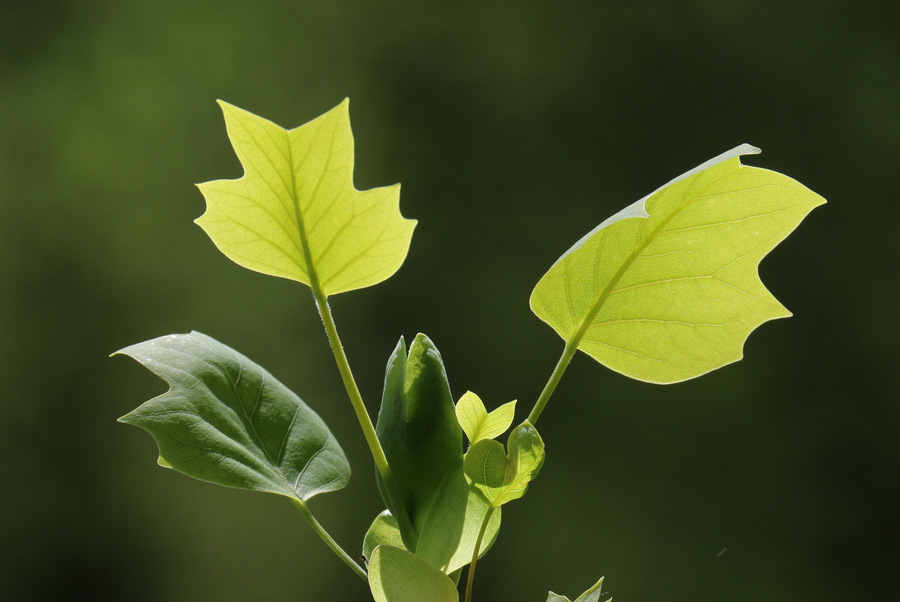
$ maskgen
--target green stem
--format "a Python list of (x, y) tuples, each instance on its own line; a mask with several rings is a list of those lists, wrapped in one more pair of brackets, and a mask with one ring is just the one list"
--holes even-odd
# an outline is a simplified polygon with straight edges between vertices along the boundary
[(567, 343), (561, 356), (549, 379), (530, 413), (527, 420), (533, 425), (535, 424), (558, 384), (576, 351), (578, 347), (578, 343), (573, 341)]
[(468, 569), (466, 590), (465, 597), (465, 602), (471, 602), (475, 570), (484, 536), (493, 512), (496, 508), (492, 507), (486, 513), (476, 541), (472, 559)]
[(389, 496), (393, 502), (391, 511), (396, 512), (395, 518), (411, 533), (416, 533), (403, 505), (399, 503), (400, 498), (386, 457), (371, 420), (368, 414), (351, 370), (333, 319), (326, 297), (321, 291), (317, 285), (312, 287), (316, 303), (328, 337), (338, 369), (375, 463), (377, 469), (385, 485)]
[(315, 518), (303, 501), (291, 498), (291, 500), (307, 521), (316, 533), (335, 554), (357, 574), (362, 579), (368, 583), (367, 573), (348, 555)]

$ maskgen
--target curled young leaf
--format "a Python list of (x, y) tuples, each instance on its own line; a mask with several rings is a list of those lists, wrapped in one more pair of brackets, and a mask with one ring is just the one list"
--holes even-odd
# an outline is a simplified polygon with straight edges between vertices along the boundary
[(405, 343), (401, 337), (387, 365), (383, 397), (376, 425), (376, 432), (390, 466), (400, 500), (390, 500), (379, 474), (377, 478), (385, 503), (394, 515), (399, 511), (407, 513), (413, 528), (412, 533), (398, 520), (406, 548), (414, 551), (431, 505), (449, 470), (458, 464), (462, 454), (462, 431), (456, 419), (452, 397), (440, 353), (427, 336), (420, 334), (413, 341), (407, 354)]
[(165, 380), (171, 388), (165, 393), (146, 402), (119, 420), (148, 430), (159, 446), (159, 463), (195, 478), (226, 486), (278, 494), (303, 502), (317, 494), (342, 489), (350, 479), (350, 468), (343, 451), (323, 421), (302, 400), (265, 370), (234, 350), (199, 332), (160, 337), (125, 348), (117, 352), (131, 357)]
[(760, 152), (752, 146), (742, 145), (691, 170), (600, 224), (565, 253), (539, 281), (530, 298), (531, 309), (566, 341), (612, 369), (639, 380), (663, 384), (690, 379), (740, 359), (749, 333), (766, 321), (791, 315), (762, 284), (757, 269), (762, 258), (787, 236), (813, 208), (824, 203), (824, 199), (796, 181), (778, 173), (741, 164), (740, 155)]
[(198, 185), (207, 202), (206, 212), (196, 220), (223, 253), (238, 264), (256, 271), (297, 281), (308, 285), (326, 296), (373, 285), (386, 279), (398, 270), (405, 259), (416, 221), (402, 218), (399, 209), (399, 185), (358, 192), (353, 185), (354, 143), (349, 120), (349, 104), (347, 99), (332, 110), (301, 126), (288, 130), (242, 109), (220, 101), (229, 137), (245, 172), (240, 179), (211, 181)]

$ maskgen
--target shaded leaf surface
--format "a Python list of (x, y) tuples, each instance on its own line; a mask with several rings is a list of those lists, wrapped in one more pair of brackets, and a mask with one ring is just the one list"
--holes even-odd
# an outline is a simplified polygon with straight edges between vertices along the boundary
[(265, 370), (234, 350), (199, 332), (160, 337), (122, 349), (117, 353), (130, 356), (167, 382), (170, 388), (166, 393), (146, 402), (119, 420), (146, 429), (157, 442), (160, 454), (159, 463), (195, 478), (226, 486), (278, 494), (304, 501), (319, 493), (342, 489), (350, 478), (350, 467), (342, 450), (323, 421), (297, 396)]
[(256, 271), (302, 282), (329, 295), (365, 287), (381, 282), (397, 271), (406, 257), (415, 221), (404, 219), (399, 212), (399, 185), (358, 192), (353, 185), (354, 145), (348, 110), (349, 104), (346, 100), (332, 110), (297, 128), (289, 130), (237, 107), (220, 101), (229, 137), (245, 173), (240, 179), (211, 181), (198, 185), (207, 202), (207, 210), (197, 221), (223, 253), (238, 264)]
[(742, 145), (683, 175), (600, 224), (561, 257), (539, 281), (530, 298), (533, 311), (567, 341), (605, 365), (632, 378), (657, 383), (672, 383), (692, 378), (740, 359), (748, 333), (766, 321), (791, 315), (764, 287), (758, 275), (758, 263), (815, 207), (826, 201), (794, 180), (775, 172), (741, 165), (740, 155), (760, 152), (752, 146)]

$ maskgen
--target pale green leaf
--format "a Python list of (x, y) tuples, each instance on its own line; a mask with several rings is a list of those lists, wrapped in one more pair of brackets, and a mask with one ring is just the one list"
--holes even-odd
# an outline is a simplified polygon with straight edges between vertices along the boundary
[(470, 445), (482, 439), (493, 439), (505, 432), (513, 422), (515, 410), (515, 400), (501, 406), (488, 414), (482, 401), (476, 394), (469, 391), (464, 394), (457, 403), (455, 409), (458, 421), (469, 439)]
[(265, 119), (221, 101), (229, 137), (245, 173), (240, 179), (211, 181), (198, 185), (207, 202), (207, 210), (197, 221), (223, 253), (237, 263), (252, 270), (301, 282), (330, 295), (373, 285), (386, 279), (398, 270), (406, 257), (415, 221), (404, 219), (399, 212), (399, 185), (358, 191), (353, 186), (354, 145), (348, 110), (349, 104), (346, 100), (329, 112), (295, 129), (287, 130)]
[(456, 586), (450, 578), (425, 560), (403, 549), (387, 545), (381, 545), (374, 549), (369, 565), (369, 582), (372, 593), (376, 602), (457, 602), (459, 598)]
[(117, 352), (133, 358), (169, 384), (168, 392), (146, 402), (119, 420), (146, 429), (157, 442), (160, 454), (159, 463), (195, 478), (227, 486), (278, 494), (304, 502), (316, 494), (344, 488), (350, 477), (350, 467), (342, 450), (325, 424), (303, 401), (265, 370), (234, 350), (199, 332), (165, 336), (128, 347)]
[(511, 433), (508, 442), (508, 452), (504, 451), (502, 444), (490, 439), (483, 439), (471, 447), (465, 456), (465, 472), (474, 487), (480, 491), (490, 503), (495, 508), (523, 496), (529, 484), (537, 475), (543, 463), (544, 455), (544, 444), (535, 427), (526, 421)]
[(536, 285), (530, 300), (533, 311), (559, 333), (562, 338), (610, 368), (637, 379), (657, 383), (672, 383), (692, 378), (741, 359), (746, 336), (763, 322), (791, 315), (764, 287), (758, 275), (758, 264), (767, 253), (786, 237), (812, 209), (826, 201), (799, 183), (779, 173), (740, 164), (740, 155), (760, 152), (752, 146), (742, 145), (693, 169), (600, 224), (561, 257)]
[[(451, 574), (471, 562), (479, 532), (490, 505), (481, 495), (469, 487), (462, 469), (462, 457), (460, 462), (448, 472), (436, 494), (423, 522), (415, 553), (446, 573)], [(499, 509), (491, 515), (479, 552), (479, 557), (483, 556), (495, 541), (501, 522), (501, 513)]]
[(373, 522), (369, 528), (364, 538), (363, 547), (363, 554), (365, 558), (370, 559), (375, 548), (381, 545), (387, 545), (399, 548), (405, 549), (396, 519), (391, 515), (389, 510), (384, 510)]
[[(604, 579), (602, 576), (599, 581), (575, 600), (575, 602), (600, 602), (600, 597), (604, 594), (601, 592), (602, 584)], [(567, 597), (556, 594), (550, 591), (546, 602), (571, 602)], [(605, 602), (611, 602), (613, 598), (609, 598)]]

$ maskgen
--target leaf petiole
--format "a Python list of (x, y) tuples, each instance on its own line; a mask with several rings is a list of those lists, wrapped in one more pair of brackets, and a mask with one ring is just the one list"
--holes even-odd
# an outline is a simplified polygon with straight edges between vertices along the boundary
[(531, 411), (527, 419), (533, 426), (536, 422), (562, 377), (571, 360), (578, 348), (579, 338), (568, 341), (559, 360), (534, 406)]
[[(366, 409), (359, 390), (352, 373), (337, 330), (326, 296), (314, 280), (312, 288), (314, 296), (335, 360), (352, 405), (368, 445), (378, 471), (392, 500), (401, 499), (396, 492), (396, 484), (386, 457)], [(410, 518), (401, 504), (393, 504), (397, 511), (395, 518), (413, 533), (414, 531)]]
[(291, 501), (304, 517), (316, 533), (334, 553), (358, 575), (363, 580), (368, 584), (368, 578), (367, 574), (352, 557), (348, 555), (315, 518), (307, 506), (304, 502), (295, 498), (291, 498)]
[(492, 505), (485, 514), (476, 542), (474, 547), (473, 556), (467, 572), (467, 580), (465, 598), (465, 602), (471, 602), (475, 571), (480, 552), (480, 549), (489, 523), (495, 507)]

